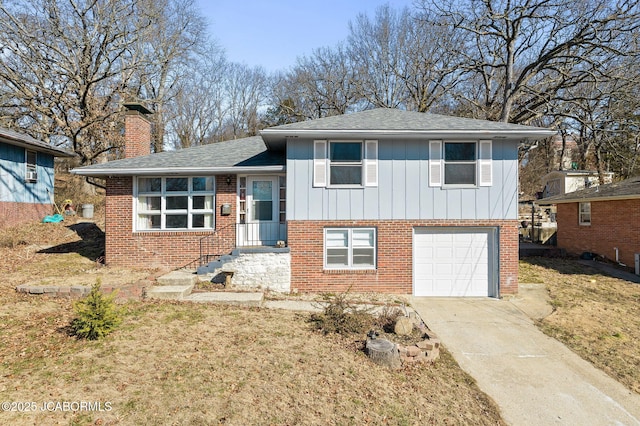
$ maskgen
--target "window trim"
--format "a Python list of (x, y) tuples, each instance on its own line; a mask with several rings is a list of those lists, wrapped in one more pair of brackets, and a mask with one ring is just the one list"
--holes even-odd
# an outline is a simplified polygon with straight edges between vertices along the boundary
[[(312, 186), (316, 188), (349, 189), (363, 189), (367, 187), (378, 187), (378, 140), (366, 139), (344, 139), (328, 140), (324, 139), (322, 140), (314, 140), (312, 147)], [(342, 165), (356, 165), (360, 167), (361, 173), (361, 184), (330, 184), (331, 170), (330, 152), (332, 143), (357, 143), (361, 145), (360, 161), (356, 162), (336, 163)]]
[[(360, 188), (365, 186), (365, 178), (364, 174), (365, 160), (365, 155), (364, 151), (365, 147), (365, 142), (361, 140), (329, 140), (327, 144), (327, 186), (335, 188)], [(360, 161), (356, 162), (357, 161), (337, 162), (331, 160), (331, 148), (333, 144), (347, 144), (345, 143), (356, 144), (360, 144)], [(335, 184), (331, 182), (331, 171), (335, 164), (336, 167), (345, 166), (358, 166), (360, 169), (360, 183)]]
[[(479, 145), (478, 141), (448, 141), (444, 140), (442, 147), (442, 186), (448, 188), (475, 188), (479, 186), (479, 178), (478, 174), (479, 170)], [(447, 173), (447, 165), (474, 165), (474, 183), (464, 183), (448, 184), (446, 183)], [(474, 148), (474, 160), (446, 160), (446, 148), (447, 144), (473, 144)]]
[[(134, 232), (198, 232), (215, 230), (216, 226), (216, 175), (202, 175), (200, 176), (134, 176), (133, 217), (133, 226)], [(161, 179), (159, 192), (140, 192), (139, 179)], [(167, 191), (166, 186), (167, 179), (174, 179), (177, 178), (187, 178), (187, 191)], [(160, 197), (160, 210), (143, 210), (140, 206), (140, 197)], [(187, 215), (187, 227), (175, 228), (166, 226), (166, 221), (167, 217), (173, 215)], [(141, 215), (146, 215), (151, 216), (155, 215), (160, 217), (160, 228), (145, 228), (140, 226)], [(175, 197), (187, 197), (187, 205), (186, 209), (167, 209), (167, 197)], [(194, 191), (193, 186), (193, 178), (212, 178), (212, 189), (203, 191)], [(211, 209), (195, 209), (193, 206), (193, 198), (200, 196), (211, 196)], [(193, 227), (193, 216), (198, 214), (211, 215), (211, 227)]]
[[(470, 188), (474, 189), (493, 186), (493, 147), (494, 141), (490, 139), (482, 139), (478, 140), (466, 139), (445, 140), (428, 140), (428, 187), (439, 187), (442, 189), (447, 189)], [(467, 143), (475, 145), (475, 184), (445, 184), (445, 165), (452, 164), (471, 164), (471, 161), (445, 161), (445, 143)]]
[[(578, 205), (578, 219), (579, 225), (584, 226), (591, 226), (591, 202), (579, 202)], [(583, 206), (584, 206), (588, 207), (588, 211), (583, 211)], [(584, 220), (588, 217), (588, 220)]]
[[(377, 253), (378, 249), (377, 232), (377, 227), (325, 227), (323, 233), (323, 270), (377, 270)], [(370, 265), (354, 266), (353, 259), (353, 231), (373, 231), (373, 263)], [(332, 231), (338, 231), (342, 232), (347, 231), (348, 265), (329, 265), (327, 262), (328, 245), (327, 247), (327, 235)]]

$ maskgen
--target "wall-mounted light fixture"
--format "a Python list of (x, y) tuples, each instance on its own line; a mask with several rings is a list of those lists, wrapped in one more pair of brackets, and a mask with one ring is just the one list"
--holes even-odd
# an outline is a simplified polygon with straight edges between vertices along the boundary
[(232, 179), (232, 177), (233, 176), (229, 175), (226, 177), (226, 181), (227, 185), (231, 185)]

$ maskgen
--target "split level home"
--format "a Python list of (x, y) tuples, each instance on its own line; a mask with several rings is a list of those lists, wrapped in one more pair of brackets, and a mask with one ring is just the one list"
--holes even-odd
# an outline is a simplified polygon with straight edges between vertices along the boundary
[[(268, 286), (271, 280), (283, 280), (276, 288), (286, 291), (370, 291), (431, 296), (497, 296), (517, 292), (518, 246), (518, 143), (552, 136), (555, 132), (542, 128), (389, 109), (376, 109), (262, 129), (259, 136), (149, 155), (149, 127), (144, 106), (130, 105), (126, 116), (127, 154), (130, 158), (75, 169), (76, 174), (106, 178), (106, 262), (129, 267), (176, 267), (211, 262), (221, 265), (220, 256), (245, 268), (233, 278), (239, 282), (257, 276)], [(257, 255), (269, 254), (266, 262), (280, 265), (280, 271), (270, 270)]]
[(54, 157), (72, 157), (74, 154), (52, 146), (42, 141), (37, 140), (27, 135), (0, 127), (0, 228), (7, 227), (26, 222), (42, 220), (45, 216), (53, 213), (54, 173)]

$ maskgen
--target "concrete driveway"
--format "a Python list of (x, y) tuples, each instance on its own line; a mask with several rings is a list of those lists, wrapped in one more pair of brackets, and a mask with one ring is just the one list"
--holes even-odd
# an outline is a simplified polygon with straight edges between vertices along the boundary
[(531, 319), (510, 301), (490, 299), (450, 299), (413, 297), (411, 303), (430, 329), (436, 333), (463, 369), (475, 378), (479, 387), (496, 401), (506, 422), (513, 425), (640, 425), (640, 397), (582, 359), (562, 344), (539, 331)]

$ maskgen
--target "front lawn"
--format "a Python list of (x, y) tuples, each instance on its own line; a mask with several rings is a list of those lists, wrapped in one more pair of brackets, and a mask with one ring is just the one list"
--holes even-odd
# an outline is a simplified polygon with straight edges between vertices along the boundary
[[(372, 363), (357, 347), (356, 340), (366, 336), (343, 338), (314, 331), (306, 313), (173, 302), (131, 301), (124, 304), (124, 320), (121, 327), (101, 341), (83, 341), (69, 335), (68, 324), (73, 315), (71, 301), (16, 293), (14, 287), (20, 284), (68, 284), (91, 285), (99, 277), (105, 285), (122, 285), (153, 273), (116, 270), (99, 265), (84, 251), (77, 250), (79, 237), (64, 224), (31, 226), (25, 239), (17, 229), (0, 235), (0, 401), (16, 403), (0, 413), (0, 424), (138, 425), (279, 424), (408, 424), (504, 424), (495, 403), (477, 388), (472, 378), (463, 372), (445, 350), (435, 365), (419, 365), (392, 371)], [(35, 412), (16, 412), (12, 408), (35, 408)], [(74, 410), (83, 404), (93, 410)], [(46, 249), (52, 244), (65, 249)]]
[(571, 259), (528, 258), (520, 261), (520, 282), (536, 282), (545, 284), (549, 293), (554, 311), (550, 316), (538, 322), (538, 326), (547, 334), (561, 341), (585, 359), (589, 361), (635, 392), (640, 394), (640, 322), (640, 285), (604, 275), (596, 269), (581, 264)]

